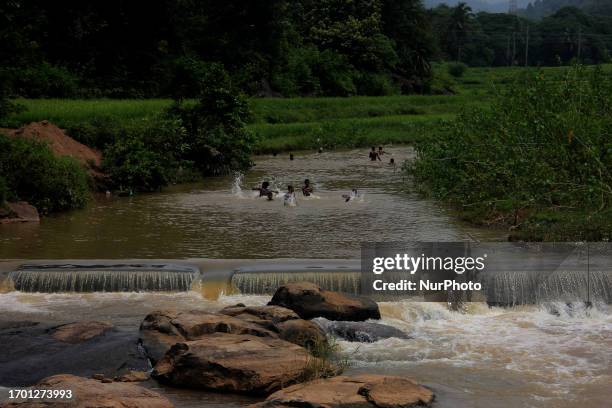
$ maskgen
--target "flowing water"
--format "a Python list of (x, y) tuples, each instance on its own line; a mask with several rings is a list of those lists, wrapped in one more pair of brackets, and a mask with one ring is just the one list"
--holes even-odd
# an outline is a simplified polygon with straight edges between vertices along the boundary
[[(109, 320), (119, 329), (135, 335), (145, 314), (158, 309), (191, 310), (216, 310), (232, 304), (264, 305), (278, 284), (295, 280), (311, 280), (331, 289), (354, 293), (359, 291), (359, 243), (365, 241), (453, 241), (477, 238), (483, 241), (500, 238), (499, 234), (465, 227), (438, 206), (406, 190), (400, 171), (386, 163), (370, 163), (363, 151), (297, 155), (293, 162), (284, 157), (259, 157), (254, 171), (241, 175), (211, 179), (199, 184), (173, 187), (163, 193), (126, 198), (98, 199), (87, 209), (43, 219), (41, 224), (0, 226), (0, 259), (123, 259), (112, 264), (102, 261), (21, 262), (0, 261), (0, 322), (43, 322), (50, 325), (79, 320)], [(411, 339), (392, 338), (371, 343), (337, 342), (350, 364), (347, 373), (376, 373), (409, 376), (435, 389), (437, 407), (520, 408), (611, 407), (612, 367), (612, 314), (610, 309), (611, 277), (595, 272), (587, 283), (582, 275), (562, 274), (543, 285), (533, 281), (533, 275), (499, 274), (490, 286), (498, 298), (507, 299), (508, 304), (535, 303), (505, 308), (488, 306), (483, 302), (465, 303), (459, 311), (450, 311), (446, 304), (405, 300), (380, 302), (383, 322), (406, 332)], [(145, 384), (163, 393), (181, 407), (238, 407), (257, 401), (253, 398), (164, 388), (151, 381)], [(315, 196), (303, 197), (298, 191), (296, 207), (285, 206), (281, 195), (270, 202), (250, 190), (264, 180), (283, 193), (288, 183), (298, 186), (307, 177), (314, 183)], [(573, 288), (587, 285), (594, 296), (592, 308), (581, 302), (546, 302), (546, 296), (573, 294)], [(413, 155), (411, 148), (390, 148), (397, 163)], [(161, 259), (191, 258), (187, 261), (157, 261)]]
[[(400, 168), (388, 164), (389, 158), (382, 162), (370, 162), (364, 149), (317, 154), (297, 154), (292, 162), (285, 156), (265, 156), (256, 158), (256, 167), (245, 175), (211, 178), (200, 183), (170, 187), (159, 194), (141, 194), (130, 198), (98, 197), (86, 209), (44, 218), (40, 223), (4, 225), (0, 227), (0, 258), (43, 259), (93, 258), (101, 259), (134, 258), (263, 258), (267, 257), (328, 258), (359, 257), (359, 243), (367, 241), (460, 241), (474, 237), (484, 240), (500, 237), (501, 233), (470, 228), (455, 220), (436, 204), (408, 191)], [(295, 185), (297, 192), (297, 206), (284, 206), (282, 195), (269, 202), (251, 190), (265, 180), (270, 181), (274, 190), (284, 193), (288, 184)], [(413, 150), (408, 147), (388, 148), (397, 163), (413, 157)], [(313, 183), (315, 191), (312, 197), (303, 197), (299, 188), (307, 177)], [(353, 188), (358, 190), (359, 198), (346, 202), (342, 195), (349, 194)]]

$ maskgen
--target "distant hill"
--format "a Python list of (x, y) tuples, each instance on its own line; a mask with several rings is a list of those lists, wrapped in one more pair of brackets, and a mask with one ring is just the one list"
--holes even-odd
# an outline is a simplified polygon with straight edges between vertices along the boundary
[[(474, 12), (481, 12), (479, 11), (494, 13), (504, 13), (508, 11), (509, 7), (509, 0), (464, 0), (463, 2), (470, 6)], [(424, 0), (424, 5), (428, 8), (432, 8), (437, 6), (440, 4), (445, 4), (449, 6), (454, 6), (458, 3), (463, 1), (459, 0)], [(519, 0), (518, 3), (519, 8), (526, 8), (530, 0)]]
[(590, 14), (607, 15), (612, 16), (612, 2), (609, 0), (536, 0), (530, 2), (526, 7), (519, 11), (520, 14), (526, 17), (535, 19), (545, 17), (554, 13), (564, 7), (577, 7)]
[[(538, 19), (553, 14), (561, 8), (571, 6), (579, 8), (588, 13), (595, 14), (612, 16), (612, 0), (518, 0), (519, 14), (532, 19)], [(429, 8), (433, 8), (441, 4), (445, 4), (449, 6), (456, 6), (459, 2), (463, 2), (470, 6), (474, 12), (507, 13), (509, 8), (509, 0), (424, 0), (425, 7)]]

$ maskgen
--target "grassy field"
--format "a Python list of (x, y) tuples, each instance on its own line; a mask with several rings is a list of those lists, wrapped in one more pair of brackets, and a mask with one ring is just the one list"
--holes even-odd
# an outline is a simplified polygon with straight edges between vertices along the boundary
[[(434, 135), (442, 129), (440, 124), (452, 118), (463, 109), (487, 105), (492, 94), (509, 82), (526, 68), (469, 68), (461, 78), (452, 78), (446, 71), (446, 66), (438, 64), (435, 68), (436, 83), (444, 83), (454, 90), (456, 94), (371, 97), (332, 98), (268, 98), (251, 100), (251, 118), (248, 127), (258, 134), (260, 141), (256, 150), (261, 153), (299, 149), (314, 149), (320, 146), (327, 148), (363, 146), (393, 143), (410, 143), (428, 135)], [(16, 101), (26, 108), (24, 112), (8, 117), (0, 126), (15, 127), (34, 121), (48, 120), (66, 129), (99, 118), (125, 122), (158, 114), (172, 103), (167, 99), (127, 100), (53, 100), (30, 99)], [(563, 74), (566, 68), (544, 68), (544, 74), (552, 79)], [(604, 68), (612, 73), (612, 64)]]

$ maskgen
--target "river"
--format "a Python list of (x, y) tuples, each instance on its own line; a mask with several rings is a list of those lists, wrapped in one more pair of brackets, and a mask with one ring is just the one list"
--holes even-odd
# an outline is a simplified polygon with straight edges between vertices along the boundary
[[(155, 309), (214, 310), (237, 303), (262, 306), (271, 297), (256, 292), (268, 284), (277, 283), (278, 274), (324, 274), (328, 271), (354, 270), (362, 241), (428, 241), (497, 240), (504, 237), (500, 232), (472, 228), (454, 219), (448, 211), (410, 191), (399, 168), (388, 164), (389, 155), (381, 162), (369, 162), (365, 151), (355, 150), (316, 154), (296, 154), (295, 160), (289, 161), (287, 155), (257, 157), (255, 169), (242, 177), (232, 176), (209, 179), (202, 183), (170, 187), (160, 194), (144, 194), (129, 198), (97, 198), (87, 209), (45, 218), (40, 224), (0, 226), (0, 271), (11, 271), (18, 263), (7, 259), (186, 259), (200, 266), (203, 281), (178, 292), (63, 293), (32, 293), (0, 288), (0, 321), (35, 321), (50, 324), (79, 320), (108, 320), (121, 330), (136, 333), (144, 315)], [(349, 361), (348, 374), (364, 372), (409, 376), (432, 388), (437, 395), (436, 408), (532, 407), (536, 408), (609, 407), (612, 382), (612, 315), (609, 304), (595, 301), (590, 309), (579, 303), (548, 303), (508, 308), (489, 307), (484, 303), (467, 303), (460, 312), (449, 311), (446, 304), (405, 300), (380, 303), (383, 322), (407, 332), (411, 339), (388, 339), (368, 344), (339, 341), (340, 349)], [(253, 398), (164, 388), (151, 381), (145, 385), (161, 391), (181, 407), (207, 407), (240, 406), (257, 401)], [(296, 207), (287, 207), (280, 198), (270, 201), (255, 197), (251, 188), (268, 179), (280, 191), (289, 183), (299, 187), (306, 177), (314, 183), (315, 197), (305, 198), (298, 194)], [(238, 271), (242, 287), (253, 287), (253, 294), (241, 294), (224, 279)], [(410, 147), (389, 147), (397, 164), (415, 155)], [(356, 187), (358, 198), (347, 203), (341, 196)]]
[[(441, 207), (410, 190), (399, 167), (403, 160), (415, 157), (411, 147), (389, 147), (397, 166), (388, 165), (390, 154), (381, 162), (369, 162), (365, 150), (302, 154), (296, 153), (292, 162), (287, 155), (256, 157), (254, 168), (237, 184), (235, 175), (207, 179), (201, 183), (172, 186), (157, 194), (140, 194), (130, 198), (112, 198), (98, 197), (85, 209), (43, 218), (40, 224), (13, 224), (0, 227), (0, 258), (43, 259), (90, 258), (264, 258), (268, 257), (319, 258), (346, 258), (359, 256), (360, 243), (366, 241), (462, 241), (473, 236), (481, 240), (499, 239), (502, 233), (471, 228), (457, 221)], [(288, 183), (299, 188), (307, 177), (314, 185), (316, 196), (305, 198), (298, 194), (297, 207), (285, 207), (280, 197), (271, 202), (255, 198), (251, 189), (267, 179), (277, 191), (285, 192)], [(354, 188), (358, 189), (359, 199), (346, 203), (342, 196)]]

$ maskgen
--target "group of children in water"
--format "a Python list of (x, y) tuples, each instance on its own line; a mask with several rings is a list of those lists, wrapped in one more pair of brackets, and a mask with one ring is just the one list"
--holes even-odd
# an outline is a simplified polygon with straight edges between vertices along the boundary
[[(269, 181), (263, 181), (260, 187), (256, 187), (251, 190), (259, 192), (259, 197), (266, 197), (270, 201), (274, 200), (274, 195), (279, 193), (279, 191), (271, 190)], [(288, 185), (287, 191), (283, 196), (284, 205), (288, 205), (292, 206), (296, 204), (296, 194), (293, 185)], [(377, 152), (375, 147), (372, 147), (369, 155), (370, 161), (382, 161), (382, 156), (387, 153), (384, 151), (382, 146), (379, 146)], [(305, 179), (301, 190), (304, 197), (308, 197), (313, 195), (314, 189), (309, 179)], [(346, 203), (359, 196), (357, 189), (353, 188), (349, 194), (343, 194), (342, 197)], [(392, 157), (389, 162), (390, 165), (395, 165), (394, 159)], [(293, 154), (290, 155), (290, 160), (293, 160)]]
[[(275, 194), (279, 194), (279, 191), (273, 190), (270, 188), (270, 184), (268, 181), (264, 181), (260, 186), (252, 189), (259, 192), (259, 197), (266, 197), (269, 201), (273, 200)], [(284, 205), (295, 205), (296, 199), (295, 190), (292, 185), (288, 185), (287, 192), (283, 195)], [(303, 196), (307, 197), (312, 195), (314, 191), (313, 187), (309, 179), (305, 179), (303, 185), (301, 189)]]

